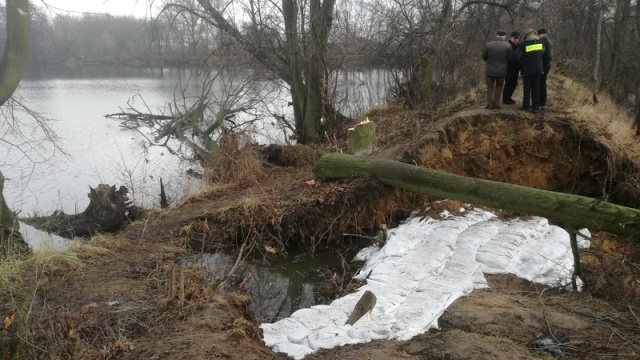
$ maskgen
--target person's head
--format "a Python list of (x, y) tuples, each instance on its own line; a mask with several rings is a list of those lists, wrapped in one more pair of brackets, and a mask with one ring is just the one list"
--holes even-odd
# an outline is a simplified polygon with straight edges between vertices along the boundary
[(541, 39), (547, 36), (547, 30), (543, 28), (542, 28), (537, 31), (537, 33), (539, 38)]
[(524, 40), (533, 40), (538, 39), (538, 37), (536, 31), (530, 28), (529, 28), (524, 31)]
[(498, 31), (497, 34), (497, 40), (501, 40), (505, 41), (506, 39), (506, 34), (507, 36), (506, 32), (502, 31)]
[(519, 41), (520, 37), (520, 33), (516, 31), (515, 31), (510, 34), (510, 39), (512, 43), (517, 44)]

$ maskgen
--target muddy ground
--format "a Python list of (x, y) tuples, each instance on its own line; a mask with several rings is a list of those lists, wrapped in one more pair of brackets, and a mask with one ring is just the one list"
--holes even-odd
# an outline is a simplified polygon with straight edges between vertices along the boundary
[[(418, 207), (436, 199), (386, 187), (367, 179), (326, 182), (313, 180), (313, 161), (324, 152), (346, 147), (341, 139), (322, 148), (268, 146), (255, 154), (251, 150), (234, 151), (235, 161), (214, 165), (208, 176), (217, 183), (189, 200), (130, 225), (115, 236), (99, 236), (76, 251), (83, 264), (63, 272), (44, 272), (50, 282), (37, 290), (24, 337), (24, 358), (119, 359), (279, 359), (287, 356), (271, 352), (261, 341), (261, 332), (250, 308), (250, 296), (241, 289), (224, 295), (213, 285), (205, 283), (200, 269), (188, 267), (184, 274), (184, 295), (169, 290), (173, 278), (179, 290), (181, 280), (174, 261), (190, 253), (221, 251), (237, 255), (251, 253), (253, 259), (284, 256), (292, 245), (310, 249), (327, 246), (340, 249), (344, 244), (343, 233), (370, 234), (382, 224), (394, 225)], [(580, 293), (548, 288), (509, 276), (489, 276), (490, 289), (477, 291), (456, 301), (439, 320), (440, 328), (407, 341), (381, 341), (320, 351), (306, 359), (542, 359), (560, 356), (569, 359), (615, 358), (640, 358), (640, 248), (634, 240), (592, 230), (594, 234), (592, 249), (581, 254), (588, 288)], [(379, 149), (374, 155), (465, 175), (557, 191), (569, 192), (638, 207), (637, 160), (620, 150), (605, 131), (573, 117), (567, 78), (557, 77), (552, 80), (552, 107), (536, 115), (518, 110), (519, 104), (496, 110), (484, 110), (480, 94), (468, 94), (436, 110), (408, 110), (396, 105), (370, 111), (368, 116), (377, 122)], [(336, 294), (351, 291), (355, 285), (347, 280), (331, 289)], [(543, 339), (553, 344), (549, 350), (536, 342)], [(511, 217), (523, 215), (499, 211), (500, 216)], [(439, 205), (457, 208), (453, 201)], [(337, 277), (349, 277), (349, 268)]]

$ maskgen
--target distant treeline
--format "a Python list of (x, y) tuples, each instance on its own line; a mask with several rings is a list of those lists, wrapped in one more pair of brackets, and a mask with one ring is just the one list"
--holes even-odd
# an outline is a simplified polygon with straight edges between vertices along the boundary
[[(593, 84), (595, 92), (606, 91), (612, 94), (621, 102), (634, 107), (640, 124), (640, 29), (640, 0), (586, 0), (532, 1), (510, 0), (485, 1), (381, 0), (340, 0), (335, 3), (324, 68), (327, 72), (352, 66), (384, 66), (398, 71), (398, 89), (412, 94), (413, 87), (403, 88), (404, 79), (416, 79), (415, 84), (428, 86), (433, 91), (427, 98), (437, 100), (432, 94), (453, 94), (484, 82), (483, 64), (479, 53), (486, 42), (493, 39), (497, 30), (507, 31), (546, 28), (554, 44), (553, 71), (561, 70)], [(50, 12), (32, 3), (32, 48), (30, 62), (32, 66), (71, 63), (137, 64), (142, 65), (198, 65), (206, 61), (213, 63), (221, 59), (232, 59), (231, 65), (265, 63), (265, 58), (281, 59), (288, 67), (289, 51), (280, 1), (262, 0), (223, 2), (237, 6), (224, 15), (232, 19), (233, 36), (193, 0), (157, 0), (157, 6), (167, 6), (158, 18), (141, 19), (130, 17), (87, 14), (79, 16)], [(309, 7), (312, 2), (299, 0), (300, 12), (296, 36), (301, 43), (310, 44)], [(0, 40), (5, 38), (4, 9), (0, 4)], [(311, 49), (303, 47), (297, 61), (308, 61)], [(274, 71), (281, 77), (284, 68)]]
[[(30, 67), (65, 64), (95, 64), (152, 66), (161, 65), (200, 65), (206, 61), (213, 62), (218, 58), (241, 58), (245, 62), (252, 62), (251, 56), (247, 54), (229, 37), (217, 29), (206, 25), (203, 21), (183, 12), (168, 9), (159, 17), (146, 19), (127, 16), (114, 16), (98, 14), (69, 15), (51, 13), (38, 6), (31, 5), (32, 16)], [(333, 53), (332, 58), (337, 62), (348, 58), (348, 63), (361, 65), (374, 59), (358, 49), (375, 48), (365, 39), (357, 39), (358, 46), (343, 44), (340, 49), (349, 49), (348, 53)], [(0, 6), (0, 52), (3, 51), (6, 35), (4, 2)]]
[[(35, 66), (70, 63), (140, 64), (187, 63), (200, 61), (210, 53), (214, 38), (205, 33), (200, 34), (197, 39), (187, 37), (188, 34), (175, 31), (165, 19), (142, 19), (125, 16), (111, 16), (88, 14), (82, 16), (58, 15), (51, 17), (39, 7), (32, 5), (32, 35), (30, 65)], [(0, 39), (6, 39), (4, 21), (0, 25)], [(4, 47), (4, 40), (0, 46)]]

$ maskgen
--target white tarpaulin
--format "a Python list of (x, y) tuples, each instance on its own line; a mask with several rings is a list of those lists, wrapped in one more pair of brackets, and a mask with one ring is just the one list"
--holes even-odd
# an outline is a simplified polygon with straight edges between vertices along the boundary
[[(573, 269), (573, 260), (568, 233), (561, 228), (550, 225), (546, 219), (537, 217), (526, 220), (501, 220), (488, 211), (473, 208), (463, 216), (451, 216), (445, 213), (442, 220), (414, 217), (389, 232), (388, 242), (380, 249), (366, 248), (355, 257), (367, 261), (356, 277), (367, 282), (358, 291), (333, 301), (330, 305), (320, 305), (296, 311), (292, 316), (272, 324), (262, 324), (265, 344), (277, 352), (283, 352), (299, 360), (318, 349), (385, 339), (405, 340), (438, 326), (438, 319), (451, 303), (475, 289), (488, 287), (484, 274), (510, 273), (534, 282), (551, 285), (565, 285), (570, 281)], [(362, 295), (367, 289), (377, 296), (376, 307), (352, 326), (346, 324), (349, 315)], [(582, 240), (580, 246), (589, 248), (589, 242)]]

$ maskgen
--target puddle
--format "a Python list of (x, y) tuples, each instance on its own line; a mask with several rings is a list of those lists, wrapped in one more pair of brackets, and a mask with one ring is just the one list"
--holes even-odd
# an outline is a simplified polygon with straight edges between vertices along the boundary
[[(252, 297), (252, 303), (251, 307), (259, 323), (269, 323), (289, 317), (296, 310), (314, 305), (332, 302), (334, 298), (317, 291), (317, 285), (326, 282), (335, 272), (340, 279), (343, 271), (340, 257), (334, 249), (318, 250), (314, 254), (290, 252), (286, 258), (282, 257), (272, 259), (267, 263), (257, 264), (242, 264), (238, 266), (232, 277), (227, 280), (221, 290), (226, 291), (231, 291), (243, 286), (248, 290)], [(205, 279), (210, 284), (219, 284), (233, 267), (236, 259), (220, 253), (206, 253), (183, 258), (176, 263), (181, 266), (203, 266)]]

